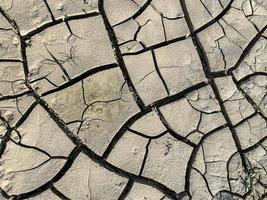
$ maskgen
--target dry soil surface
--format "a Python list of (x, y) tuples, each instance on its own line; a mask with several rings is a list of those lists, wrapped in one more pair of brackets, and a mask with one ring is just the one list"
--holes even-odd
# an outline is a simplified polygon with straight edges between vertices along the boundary
[(232, 200), (267, 200), (267, 0), (0, 0), (0, 199), (58, 200)]

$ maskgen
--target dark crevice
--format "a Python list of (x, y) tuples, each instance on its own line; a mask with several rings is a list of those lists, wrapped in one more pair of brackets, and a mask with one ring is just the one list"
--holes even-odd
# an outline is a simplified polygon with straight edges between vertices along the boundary
[(94, 74), (104, 71), (114, 68), (118, 67), (117, 64), (113, 63), (112, 64), (102, 65), (104, 66), (99, 66), (89, 70), (78, 76), (71, 79), (68, 82), (64, 83), (56, 88), (43, 93), (41, 96), (46, 96), (53, 93), (60, 91), (75, 84), (76, 83), (81, 81), (81, 80), (93, 75)]
[(116, 36), (114, 31), (107, 17), (106, 13), (104, 9), (104, 4), (103, 0), (99, 0), (98, 5), (99, 10), (102, 16), (106, 30), (108, 34), (111, 44), (114, 50), (115, 55), (118, 65), (120, 68), (122, 72), (124, 78), (128, 86), (128, 87), (132, 94), (134, 98), (136, 103), (140, 109), (141, 110), (143, 110), (145, 106), (144, 102), (142, 100), (138, 94), (133, 83), (132, 84), (131, 78), (129, 74), (123, 59)]
[[(122, 21), (113, 25), (113, 27), (119, 26), (120, 25), (132, 19), (134, 19), (141, 15), (146, 9), (150, 4), (153, 1), (151, 0), (147, 0), (133, 15)], [(102, 3), (101, 7), (100, 5), (99, 8), (101, 11), (103, 7), (103, 2), (101, 2), (102, 1), (104, 0), (100, 0), (100, 3), (101, 5)]]
[(55, 18), (48, 3), (47, 0), (43, 0), (44, 4), (45, 2), (46, 7), (50, 14), (50, 16), (53, 22), (54, 20), (55, 22)]
[(146, 148), (144, 158), (140, 169), (139, 174), (141, 176), (143, 172), (145, 166), (149, 151), (149, 147), (151, 142), (151, 139), (149, 139), (146, 145)]
[(197, 146), (197, 145), (192, 142), (185, 137), (182, 136), (175, 132), (168, 123), (164, 117), (162, 113), (159, 109), (156, 108), (156, 111), (161, 121), (172, 137), (173, 137), (177, 140), (186, 144), (194, 148)]
[(211, 20), (202, 26), (194, 30), (187, 35), (182, 36), (166, 41), (161, 42), (151, 46), (145, 48), (141, 50), (135, 52), (131, 52), (122, 54), (124, 56), (136, 55), (141, 54), (145, 52), (150, 51), (153, 49), (155, 50), (155, 49), (163, 47), (171, 44), (174, 43), (185, 40), (188, 38), (193, 36), (199, 33), (209, 27), (213, 24), (216, 23), (229, 11), (234, 0), (231, 0), (224, 10)]
[(21, 97), (25, 95), (29, 95), (32, 94), (32, 91), (26, 91), (24, 92), (12, 95), (0, 96), (0, 101), (8, 100), (13, 99), (15, 99)]
[(124, 189), (120, 196), (119, 196), (118, 200), (125, 200), (131, 189), (134, 183), (133, 179), (130, 178), (127, 183), (127, 184)]
[(235, 65), (228, 69), (228, 74), (230, 74), (240, 66), (240, 65), (249, 53), (250, 51), (255, 45), (261, 36), (266, 30), (267, 28), (267, 24), (265, 27), (261, 29), (261, 31), (257, 33), (255, 37), (251, 40), (245, 48), (244, 51), (243, 51)]
[(58, 180), (64, 176), (67, 171), (72, 165), (74, 161), (81, 151), (81, 148), (78, 146), (74, 148), (68, 157), (67, 161), (66, 162), (60, 171), (51, 179), (47, 182), (41, 186), (32, 191), (25, 193), (20, 194), (18, 195), (14, 195), (12, 196), (14, 200), (17, 200), (24, 199), (36, 196), (46, 190), (52, 187), (53, 187), (53, 183), (57, 182)]
[[(229, 168), (229, 163), (234, 155), (239, 154), (241, 158), (243, 168), (247, 174), (251, 173), (252, 165), (244, 155), (260, 146), (265, 149), (262, 144), (267, 138), (267, 136), (262, 138), (255, 144), (245, 149), (242, 149), (235, 128), (258, 114), (267, 122), (267, 119), (264, 113), (249, 95), (242, 89), (241, 85), (255, 76), (267, 76), (266, 72), (255, 72), (244, 77), (239, 80), (234, 76), (234, 72), (244, 60), (261, 37), (266, 38), (263, 34), (266, 30), (267, 26), (261, 29), (256, 35), (248, 44), (238, 59), (235, 65), (226, 70), (226, 59), (218, 41), (216, 41), (223, 58), (225, 69), (220, 71), (211, 71), (206, 53), (197, 34), (219, 21), (232, 7), (234, 0), (231, 0), (225, 7), (220, 0), (218, 1), (223, 10), (214, 18), (211, 13), (202, 1), (200, 0), (202, 4), (212, 17), (210, 21), (195, 30), (186, 5), (186, 0), (180, 0), (181, 7), (184, 15), (171, 18), (165, 16), (160, 12), (151, 4), (152, 0), (148, 0), (141, 6), (133, 0), (130, 1), (137, 5), (138, 10), (130, 17), (112, 26), (108, 18), (104, 8), (104, 0), (99, 0), (98, 4), (99, 12), (95, 11), (55, 18), (48, 4), (47, 0), (43, 0), (51, 17), (52, 21), (46, 22), (22, 36), (18, 26), (14, 20), (10, 17), (4, 9), (0, 7), (0, 13), (8, 22), (19, 38), (21, 59), (11, 58), (1, 58), (0, 63), (22, 63), (25, 77), (24, 83), (29, 90), (13, 95), (1, 96), (0, 101), (9, 100), (14, 100), (16, 104), (17, 110), (21, 116), (12, 128), (9, 123), (0, 113), (0, 120), (4, 124), (6, 131), (3, 137), (1, 137), (0, 149), (0, 157), (2, 157), (8, 142), (12, 142), (21, 147), (35, 150), (47, 156), (49, 158), (37, 166), (14, 172), (18, 173), (36, 169), (44, 165), (52, 159), (62, 159), (66, 161), (63, 167), (48, 181), (34, 190), (20, 194), (14, 195), (10, 195), (0, 187), (0, 192), (3, 197), (9, 199), (25, 199), (37, 196), (43, 192), (50, 190), (61, 199), (70, 199), (53, 185), (61, 179), (70, 168), (77, 157), (80, 153), (84, 153), (90, 159), (106, 169), (128, 179), (128, 181), (118, 199), (121, 200), (126, 199), (135, 182), (148, 185), (157, 189), (162, 192), (164, 196), (160, 199), (167, 197), (174, 200), (182, 199), (187, 196), (191, 199), (190, 188), (190, 177), (193, 169), (200, 174), (204, 180), (209, 193), (213, 196), (205, 174), (207, 174), (207, 169), (204, 152), (203, 143), (209, 136), (225, 128), (229, 129), (237, 150), (229, 159), (227, 163), (228, 183), (231, 191), (221, 191), (244, 198), (252, 193), (251, 189), (242, 196), (232, 192), (230, 182)], [(65, 62), (69, 62), (72, 56), (63, 61), (56, 58), (52, 52), (45, 46), (48, 53), (52, 59), (46, 59), (54, 63), (59, 67), (67, 81), (58, 86), (51, 81), (45, 76), (32, 81), (28, 81), (29, 69), (26, 52), (27, 43), (32, 37), (51, 27), (64, 22), (70, 33), (68, 40), (72, 36), (80, 37), (74, 34), (70, 26), (69, 21), (98, 16), (102, 17), (117, 63), (112, 63), (100, 66), (90, 69), (74, 78), (70, 77), (63, 65)], [(107, 147), (102, 156), (97, 154), (93, 151), (77, 136), (84, 121), (85, 112), (92, 106), (97, 103), (102, 103), (106, 104), (117, 101), (125, 102), (122, 98), (121, 94), (122, 88), (126, 83), (140, 111), (129, 118), (119, 129), (114, 135)], [(179, 193), (154, 179), (142, 176), (143, 171), (145, 167), (149, 152), (149, 148), (152, 140), (159, 138), (169, 133), (178, 142), (186, 144), (192, 148), (192, 152), (189, 158), (187, 165), (185, 177), (185, 191)], [(191, 38), (199, 56), (203, 70), (208, 81), (201, 82), (185, 89), (171, 96), (170, 92), (158, 66), (155, 50), (173, 43), (185, 40)], [(32, 112), (38, 104), (48, 113), (50, 117), (75, 145), (75, 147), (68, 157), (62, 156), (52, 156), (47, 152), (38, 147), (25, 144), (21, 141), (22, 137), (17, 129), (22, 125)], [(208, 113), (197, 109), (193, 107), (188, 99), (186, 100), (194, 110), (200, 113), (200, 117), (196, 128), (185, 137), (176, 133), (160, 111), (161, 107), (186, 97), (187, 94), (210, 85), (222, 111), (215, 111)], [(138, 41), (144, 48), (139, 51), (126, 53), (122, 54), (119, 46), (128, 42), (124, 42), (119, 45), (113, 28), (122, 24), (130, 20), (134, 20), (144, 12), (150, 6), (160, 15), (164, 36), (164, 41), (148, 47), (146, 47), (142, 41)], [(151, 51), (156, 72), (163, 84), (168, 96), (158, 100), (146, 106), (138, 93), (132, 81), (124, 60), (123, 56), (137, 55), (149, 51)], [(126, 130), (147, 140), (145, 152), (138, 176), (113, 165), (107, 161), (107, 159), (115, 146), (125, 133)], [(83, 83), (83, 79), (87, 78), (97, 73), (119, 67), (121, 71), (125, 81), (121, 88), (120, 94), (120, 98), (103, 101), (99, 100), (89, 104), (87, 104), (85, 97), (85, 89)], [(46, 96), (63, 90), (79, 82), (82, 84), (82, 88), (83, 102), (86, 108), (83, 111), (81, 118), (67, 123), (41, 98)], [(238, 90), (243, 94), (245, 99), (253, 106), (255, 112), (233, 125), (224, 105), (225, 101), (222, 100), (219, 89), (215, 82), (215, 78), (228, 76), (227, 75), (231, 76)], [(130, 128), (140, 118), (155, 110), (166, 130), (159, 134), (154, 136), (150, 136)], [(164, 22), (165, 19), (170, 20), (185, 19), (190, 31), (190, 34), (168, 40)], [(220, 113), (224, 116), (226, 123), (214, 129), (207, 133), (200, 132), (199, 129), (202, 119), (202, 114)], [(41, 80), (45, 80), (55, 88), (38, 95), (32, 88), (30, 84)], [(200, 148), (203, 148), (203, 155), (205, 164), (205, 172), (203, 175), (194, 165), (195, 159)], [(35, 101), (28, 107), (24, 113), (19, 109), (18, 99), (27, 95), (34, 97)], [(202, 134), (199, 143), (192, 143), (187, 137), (198, 131)], [(80, 123), (77, 134), (75, 134), (66, 126), (74, 123)], [(138, 28), (134, 35), (134, 41), (137, 40), (138, 34), (143, 26), (150, 22), (149, 19), (145, 24), (141, 25), (137, 22)], [(17, 133), (20, 142), (12, 138), (12, 131)], [(90, 176), (89, 171), (88, 184), (91, 199)], [(264, 199), (267, 194), (262, 194), (259, 198)], [(266, 184), (262, 183), (258, 180), (261, 185), (266, 187)], [(238, 33), (241, 35), (233, 26), (229, 25)], [(252, 12), (253, 12), (251, 1), (249, 1)], [(14, 92), (13, 81), (12, 83), (12, 91)]]
[(129, 179), (131, 179), (135, 182), (143, 183), (144, 184), (149, 185), (159, 190), (165, 194), (169, 197), (175, 200), (181, 199), (178, 197), (184, 195), (184, 193), (178, 194), (174, 191), (162, 184), (161, 183), (149, 178), (141, 176), (136, 175), (129, 172), (127, 172), (113, 165), (105, 160), (101, 157), (85, 146), (83, 146), (83, 152), (87, 155), (94, 161), (107, 169), (116, 173), (121, 176), (126, 177)]
[(61, 199), (64, 200), (72, 200), (69, 198), (61, 192), (55, 187), (52, 185), (50, 189), (53, 193)]
[(6, 58), (7, 59), (3, 58), (0, 58), (0, 64), (1, 62), (14, 63), (22, 63), (22, 60), (18, 59)]
[(155, 68), (158, 75), (161, 80), (168, 95), (169, 97), (170, 93), (169, 90), (167, 86), (166, 82), (163, 77), (161, 73), (160, 69), (158, 65), (156, 56), (154, 50), (151, 50), (152, 55)]
[(44, 44), (45, 48), (48, 53), (52, 58), (53, 59), (52, 62), (55, 62), (60, 69), (67, 78), (68, 81), (72, 80), (71, 79), (64, 67), (62, 63), (51, 53), (53, 52), (49, 52), (51, 51), (47, 48), (46, 44)]
[(169, 132), (167, 130), (155, 136), (148, 136), (142, 133), (137, 131), (130, 128), (127, 128), (127, 130), (135, 134), (145, 138), (148, 139), (157, 139), (167, 134)]
[[(218, 101), (223, 115), (226, 121), (237, 149), (241, 157), (243, 167), (247, 172), (248, 170), (246, 163), (246, 160), (244, 155), (241, 151), (241, 145), (235, 129), (232, 123), (226, 110), (222, 100), (218, 89), (213, 78), (210, 75), (211, 70), (210, 68), (208, 59), (203, 47), (197, 35), (193, 35), (192, 38), (193, 43), (195, 46), (202, 64), (203, 70), (207, 79), (209, 80), (209, 83), (214, 93), (216, 98)], [(189, 14), (187, 8), (185, 0), (180, 0), (180, 3), (185, 16), (186, 21), (190, 31), (191, 32), (195, 31)]]
[(211, 191), (207, 180), (205, 176), (197, 169), (193, 167), (191, 168), (196, 171), (203, 179), (205, 183), (209, 193), (213, 198), (214, 196)]
[(190, 188), (190, 178), (192, 171), (194, 162), (196, 158), (196, 156), (203, 142), (207, 138), (211, 135), (227, 127), (226, 123), (210, 131), (203, 136), (200, 141), (197, 145), (193, 150), (191, 154), (188, 162), (187, 165), (185, 179), (185, 192), (186, 190), (189, 194)]
[(111, 141), (103, 154), (103, 158), (106, 159), (109, 155), (111, 152), (113, 148), (123, 135), (127, 128), (131, 126), (133, 123), (146, 114), (152, 111), (154, 107), (155, 108), (159, 108), (165, 105), (176, 101), (185, 97), (185, 95), (193, 91), (204, 87), (208, 85), (206, 82), (202, 82), (202, 83), (197, 84), (186, 89), (174, 95), (169, 96), (155, 102), (145, 107), (145, 108), (143, 111), (136, 114), (126, 121), (119, 130), (120, 131), (117, 131)]
[(39, 33), (40, 33), (46, 29), (53, 26), (57, 25), (61, 23), (63, 23), (67, 21), (82, 19), (92, 17), (98, 16), (99, 14), (99, 12), (97, 11), (91, 11), (91, 12), (75, 14), (76, 15), (71, 15), (65, 16), (55, 19), (55, 21), (49, 21), (30, 31), (24, 35), (22, 37), (23, 40), (27, 40)]
[(251, 74), (250, 74), (246, 76), (245, 76), (239, 80), (237, 81), (237, 85), (240, 85), (247, 81), (253, 77), (258, 76), (266, 76), (267, 78), (267, 72), (255, 72)]

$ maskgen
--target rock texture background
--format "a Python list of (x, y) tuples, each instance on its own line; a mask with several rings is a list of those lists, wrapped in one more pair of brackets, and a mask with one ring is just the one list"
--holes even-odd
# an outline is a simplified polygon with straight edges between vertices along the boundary
[(88, 200), (231, 200), (258, 200), (267, 198), (267, 24), (267, 0), (76, 0), (0, 0), (0, 189), (0, 199), (55, 200), (59, 199)]

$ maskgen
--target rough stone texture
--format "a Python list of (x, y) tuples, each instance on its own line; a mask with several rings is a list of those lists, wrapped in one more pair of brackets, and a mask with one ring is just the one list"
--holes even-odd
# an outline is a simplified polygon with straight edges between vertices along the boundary
[(55, 200), (62, 199), (87, 200), (267, 200), (267, 7), (267, 0), (84, 0), (0, 0), (0, 199)]

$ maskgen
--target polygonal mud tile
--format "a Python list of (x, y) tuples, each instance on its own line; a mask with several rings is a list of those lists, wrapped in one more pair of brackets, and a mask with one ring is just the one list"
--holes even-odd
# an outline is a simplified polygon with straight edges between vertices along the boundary
[(65, 162), (65, 159), (53, 159), (49, 158), (46, 154), (38, 150), (31, 147), (27, 147), (16, 144), (11, 141), (7, 145), (6, 151), (2, 156), (1, 161), (3, 169), (2, 172), (1, 181), (0, 179), (1, 187), (10, 195), (17, 195), (29, 192), (41, 186), (54, 177), (63, 166)]
[(13, 126), (19, 122), (19, 121), (27, 111), (30, 107), (34, 106), (35, 102), (35, 101), (34, 97), (30, 94), (26, 94), (18, 97), (4, 100), (2, 99), (0, 102), (0, 111), (3, 118), (8, 121), (9, 125), (12, 126)]
[(237, 136), (238, 136), (242, 149), (245, 149), (255, 144), (267, 136), (267, 130), (266, 121), (259, 115), (257, 115), (245, 121), (241, 124), (236, 127)]
[(129, 73), (131, 79), (138, 93), (145, 104), (150, 104), (158, 100), (167, 96), (167, 94), (163, 84), (159, 76), (156, 71), (155, 63), (154, 63), (152, 54), (151, 52), (147, 52), (139, 55), (133, 56), (128, 56), (124, 57), (125, 63)]
[(0, 51), (0, 59), (19, 59), (21, 58), (20, 51), (20, 43), (19, 38), (13, 30), (1, 30), (0, 28), (0, 42), (1, 46)]
[(166, 129), (160, 120), (160, 119), (156, 112), (152, 111), (139, 119), (130, 127), (131, 129), (132, 130), (137, 131), (149, 137), (154, 137), (159, 135), (163, 133)]
[(51, 20), (51, 17), (48, 11), (48, 9), (45, 3), (45, 1), (41, 0), (30, 0), (26, 1), (22, 0), (17, 0), (15, 1), (10, 1), (6, 3), (4, 3), (4, 7), (3, 7), (5, 11), (11, 18), (15, 20), (22, 34), (24, 34), (28, 31), (33, 29), (37, 26), (47, 21)]
[(266, 64), (267, 60), (266, 58), (267, 52), (267, 40), (263, 38), (260, 38), (251, 49), (248, 53), (248, 54), (240, 64), (240, 66), (235, 70), (233, 72), (237, 80), (240, 81), (242, 78), (244, 81), (244, 78), (249, 76), (254, 73), (263, 72), (267, 72)]
[(267, 98), (266, 94), (267, 94), (266, 90), (267, 84), (267, 76), (263, 75), (259, 75), (257, 76), (253, 76), (246, 81), (245, 81), (241, 83), (241, 87), (245, 93), (252, 101), (253, 106), (258, 110), (266, 117), (267, 115)]
[(104, 1), (104, 5), (105, 11), (109, 20), (112, 26), (120, 23), (128, 19), (132, 18), (133, 15), (139, 10), (140, 6), (142, 6), (145, 1), (143, 0), (134, 1), (120, 0), (107, 0), (109, 1)]
[(51, 0), (46, 0), (52, 12), (54, 17), (56, 18), (68, 15), (73, 15), (77, 14), (86, 13), (97, 9), (97, 1), (95, 0), (85, 0), (77, 1), (67, 0), (63, 1)]
[(19, 134), (20, 132), (21, 138), (21, 142), (28, 145), (37, 147), (45, 151), (53, 156), (68, 156), (74, 147), (74, 145), (64, 132), (62, 131), (45, 110), (39, 105), (37, 105), (22, 125), (18, 129)]
[(197, 130), (197, 126), (200, 119), (200, 115), (201, 113), (192, 108), (185, 98), (184, 98), (180, 100), (162, 107), (160, 109), (163, 115), (167, 122), (174, 131), (178, 134), (185, 137), (186, 135), (195, 130)]
[[(214, 194), (222, 190), (230, 190), (227, 180), (227, 162), (231, 157), (237, 150), (236, 147), (235, 142), (232, 137), (230, 130), (228, 128), (224, 128), (212, 134), (207, 136), (202, 142), (202, 148), (198, 149), (201, 151), (203, 147), (203, 157), (198, 156), (198, 159), (203, 159), (203, 161), (197, 161), (201, 165), (194, 166), (196, 167), (200, 166), (200, 169), (196, 168), (194, 169), (202, 178), (204, 182), (208, 184), (209, 193)], [(205, 169), (204, 173), (200, 171), (205, 165)], [(191, 173), (193, 173), (192, 171), (191, 169)]]
[(200, 60), (197, 54), (197, 51), (193, 50), (195, 48), (191, 40), (187, 39), (188, 40), (181, 41), (155, 50), (155, 53), (159, 69), (162, 75), (162, 76), (166, 83), (169, 90), (170, 90), (170, 94), (174, 94), (179, 92), (193, 85), (201, 82), (206, 80), (202, 69)]
[[(37, 34), (32, 36), (28, 42), (27, 55), (29, 65), (30, 79), (37, 91), (42, 93), (52, 89), (87, 71), (102, 65), (110, 64), (115, 62), (114, 55), (101, 18), (97, 16), (92, 18), (82, 19), (78, 21), (74, 20), (68, 21), (68, 25), (64, 22), (48, 28)], [(80, 29), (81, 24), (85, 24)]]
[(4, 63), (0, 63), (0, 75), (1, 79), (0, 81), (1, 85), (0, 92), (0, 99), (2, 95), (3, 96), (14, 95), (27, 91), (27, 89), (24, 83), (24, 75), (23, 68), (21, 63), (14, 63), (2, 62)]
[(88, 106), (84, 113), (83, 118), (83, 122), (79, 133), (78, 134), (81, 139), (93, 150), (97, 153), (102, 154), (114, 135), (123, 125), (129, 118), (135, 114), (138, 110), (137, 106), (133, 99), (132, 95), (129, 91), (124, 84), (124, 80), (122, 75), (119, 69), (113, 69), (108, 71), (104, 71), (94, 75), (84, 80), (85, 100)]
[(86, 107), (86, 105), (84, 101), (84, 97), (83, 93), (82, 82), (80, 82), (75, 84), (57, 92), (51, 94), (44, 97), (44, 99), (51, 107), (66, 123), (69, 122), (80, 120), (82, 119), (82, 115)]
[(166, 197), (164, 198), (165, 195), (163, 193), (156, 189), (150, 186), (142, 184), (143, 183), (134, 183), (132, 188), (126, 198), (126, 200), (140, 199), (153, 200), (157, 200), (164, 199), (162, 200), (167, 200), (170, 199)]
[(212, 197), (212, 196), (209, 191), (208, 187), (205, 182), (202, 175), (197, 171), (196, 170), (192, 170), (190, 178), (190, 192), (192, 195), (192, 200), (205, 199), (211, 199)]
[(144, 169), (142, 175), (146, 177), (152, 178), (157, 181), (161, 182), (163, 184), (179, 193), (184, 191), (185, 180), (186, 168), (187, 164), (186, 164), (189, 159), (192, 149), (190, 146), (182, 142), (175, 140), (171, 135), (166, 135), (156, 140), (152, 140), (150, 145), (148, 148), (148, 154)]
[(82, 200), (93, 199), (110, 200), (114, 200), (118, 199), (125, 186), (127, 182), (127, 179), (118, 175), (113, 172), (107, 170), (98, 164), (95, 163), (91, 160), (85, 155), (81, 153), (78, 156), (71, 167), (66, 173), (59, 181), (55, 183), (55, 187), (72, 200), (77, 198)]
[(47, 190), (43, 192), (37, 196), (35, 196), (28, 199), (30, 200), (48, 200), (46, 199), (60, 200), (61, 198), (56, 195), (50, 190)]
[[(114, 148), (108, 158), (107, 161), (116, 166), (124, 170), (138, 175), (142, 166), (143, 160), (145, 159), (146, 147), (149, 141), (146, 139), (142, 137), (128, 131), (127, 131), (119, 141)], [(128, 164), (131, 163), (131, 165)]]

